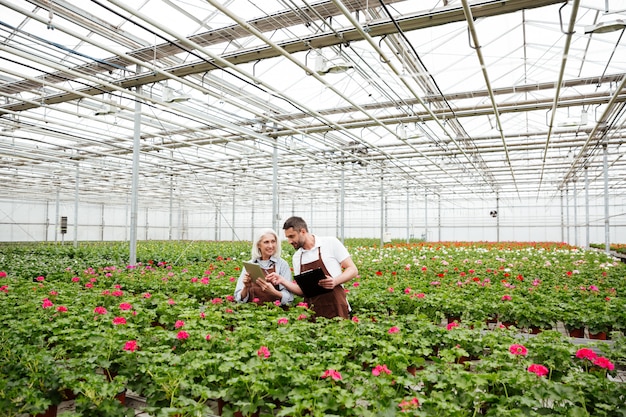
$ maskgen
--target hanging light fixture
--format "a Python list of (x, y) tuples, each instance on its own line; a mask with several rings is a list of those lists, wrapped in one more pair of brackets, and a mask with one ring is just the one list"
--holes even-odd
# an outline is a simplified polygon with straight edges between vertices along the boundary
[(163, 101), (168, 103), (181, 102), (188, 101), (191, 97), (191, 96), (184, 94), (179, 91), (177, 91), (170, 87), (166, 85), (163, 89), (162, 97)]
[(607, 33), (615, 31), (622, 30), (626, 28), (626, 21), (622, 19), (617, 19), (617, 20), (605, 22), (599, 22), (593, 25), (585, 26), (585, 34), (590, 34)]
[(335, 56), (329, 59), (325, 58), (322, 53), (318, 53), (316, 64), (316, 71), (319, 75), (323, 75), (331, 73), (342, 73), (354, 68), (354, 65), (345, 59), (341, 54), (341, 48), (340, 52)]
[(111, 104), (105, 103), (100, 106), (94, 113), (94, 115), (99, 116), (114, 114), (116, 114), (118, 111), (117, 107)]

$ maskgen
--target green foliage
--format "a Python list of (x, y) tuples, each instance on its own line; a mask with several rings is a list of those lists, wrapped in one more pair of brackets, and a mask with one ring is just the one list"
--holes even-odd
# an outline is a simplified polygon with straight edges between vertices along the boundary
[[(60, 401), (67, 390), (76, 394), (77, 412), (84, 415), (123, 416), (129, 412), (115, 397), (126, 388), (146, 397), (150, 415), (200, 415), (215, 400), (224, 401), (224, 416), (237, 411), (285, 416), (394, 416), (405, 403), (408, 415), (426, 416), (624, 415), (625, 386), (608, 378), (614, 371), (593, 369), (574, 356), (578, 347), (556, 330), (546, 330), (532, 338), (519, 332), (534, 325), (549, 329), (559, 321), (567, 325), (610, 323), (614, 330), (624, 329), (624, 267), (599, 252), (586, 252), (557, 245), (481, 245), (398, 243), (377, 247), (374, 242), (355, 240), (347, 243), (361, 274), (346, 286), (354, 320), (311, 320), (312, 312), (297, 302), (288, 308), (234, 303), (232, 296), (243, 258), (249, 259), (249, 242), (142, 242), (139, 265), (127, 269), (124, 244), (83, 244), (76, 248), (60, 245), (4, 245), (0, 257), (0, 289), (0, 407), (8, 417), (39, 413)], [(612, 344), (599, 345), (606, 358), (622, 368), (626, 361), (624, 334), (616, 332)], [(487, 328), (487, 319), (515, 322), (516, 329)], [(548, 375), (541, 377), (527, 370), (532, 363), (547, 367)], [(514, 344), (524, 344), (528, 355), (513, 355), (509, 349)], [(444, 326), (453, 315), (458, 321), (455, 326)]]

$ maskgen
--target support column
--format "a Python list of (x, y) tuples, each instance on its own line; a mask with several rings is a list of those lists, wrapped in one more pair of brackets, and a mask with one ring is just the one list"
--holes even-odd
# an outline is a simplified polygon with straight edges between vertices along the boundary
[(603, 146), (603, 159), (604, 181), (604, 214), (605, 236), (605, 251), (607, 254), (610, 253), (610, 235), (609, 212), (609, 195), (608, 180), (609, 182), (608, 173), (608, 151), (607, 142), (605, 141), (602, 146)]
[(77, 162), (76, 166), (75, 183), (75, 191), (74, 214), (74, 240), (73, 244), (76, 249), (78, 246), (78, 220), (79, 188), (79, 165)]
[[(132, 172), (131, 197), (130, 242), (129, 266), (136, 266), (137, 250), (138, 216), (138, 203), (139, 169), (140, 146), (141, 126), (141, 109), (142, 107), (140, 99), (135, 99), (134, 118), (133, 145)], [(136, 86), (137, 95), (141, 95), (141, 86)], [(136, 73), (141, 73), (141, 67), (137, 66)]]

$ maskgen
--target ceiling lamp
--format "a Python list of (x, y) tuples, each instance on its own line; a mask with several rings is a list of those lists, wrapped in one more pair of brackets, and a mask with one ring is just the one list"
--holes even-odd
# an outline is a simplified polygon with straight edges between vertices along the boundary
[(94, 113), (94, 115), (99, 116), (114, 114), (116, 114), (118, 111), (117, 107), (113, 105), (109, 104), (102, 104)]
[(163, 90), (163, 101), (168, 103), (181, 102), (187, 101), (192, 97), (175, 90), (169, 86), (165, 86)]
[(341, 73), (354, 68), (354, 65), (348, 61), (340, 55), (336, 55), (336, 56), (330, 59), (326, 59), (323, 55), (319, 54), (317, 58), (316, 65), (316, 71), (319, 75), (323, 75), (331, 73)]
[(583, 126), (587, 125), (588, 121), (588, 115), (586, 110), (582, 110), (580, 118), (574, 117), (568, 117), (558, 124), (559, 127), (576, 127)]
[(585, 34), (589, 34), (606, 33), (626, 29), (626, 22), (622, 19), (617, 19), (617, 20), (605, 22), (600, 22), (589, 26), (585, 26)]

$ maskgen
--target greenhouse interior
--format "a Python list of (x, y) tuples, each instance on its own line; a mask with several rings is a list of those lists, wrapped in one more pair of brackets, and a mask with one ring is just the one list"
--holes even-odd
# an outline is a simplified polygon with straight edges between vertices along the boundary
[[(5, 416), (393, 416), (626, 416), (626, 157), (626, 0), (88, 0), (0, 0), (0, 323), (0, 415)], [(301, 236), (331, 238), (342, 250), (337, 274), (325, 274), (347, 303), (348, 319), (323, 317), (295, 282), (308, 246), (287, 236), (293, 215), (307, 222)], [(237, 292), (247, 276), (241, 262), (254, 259), (266, 236), (274, 236), (275, 255), (288, 263), (290, 271), (268, 289), (290, 293), (289, 302), (240, 299)]]

